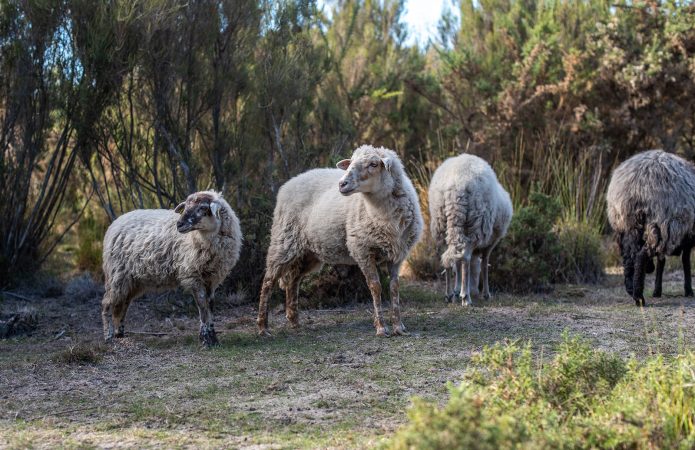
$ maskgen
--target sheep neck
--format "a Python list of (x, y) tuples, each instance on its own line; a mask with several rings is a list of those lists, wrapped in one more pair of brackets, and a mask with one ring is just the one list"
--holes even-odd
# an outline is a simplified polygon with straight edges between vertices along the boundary
[(392, 216), (400, 207), (398, 199), (402, 196), (399, 195), (396, 187), (392, 191), (375, 193), (376, 192), (364, 193), (362, 194), (367, 212), (370, 216), (380, 217), (385, 214)]

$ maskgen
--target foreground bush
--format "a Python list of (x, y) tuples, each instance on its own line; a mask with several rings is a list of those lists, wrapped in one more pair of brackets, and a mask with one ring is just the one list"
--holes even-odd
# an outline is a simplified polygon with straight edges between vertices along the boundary
[(626, 361), (618, 357), (592, 348), (578, 339), (566, 337), (549, 363), (533, 356), (529, 346), (521, 347), (516, 344), (496, 345), (473, 357), (471, 369), (460, 386), (451, 388), (449, 401), (443, 407), (417, 398), (409, 412), (409, 423), (387, 444), (389, 448), (473, 448), (477, 449), (540, 448), (695, 448), (695, 354), (689, 353), (674, 358), (654, 357), (642, 362), (633, 359)]

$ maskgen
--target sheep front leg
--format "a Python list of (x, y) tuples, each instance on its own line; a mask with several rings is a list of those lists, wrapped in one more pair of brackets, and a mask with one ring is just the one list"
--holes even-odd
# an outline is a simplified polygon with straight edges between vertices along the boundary
[(471, 264), (473, 249), (469, 247), (465, 247), (463, 255), (463, 259), (461, 263), (462, 273), (462, 280), (463, 284), (462, 289), (460, 295), (462, 306), (471, 306), (472, 304), (470, 290), (471, 268)]
[(694, 295), (692, 286), (691, 273), (691, 264), (690, 259), (691, 247), (684, 247), (682, 255), (682, 263), (684, 274), (684, 295), (687, 297), (693, 297)]
[(200, 319), (200, 327), (199, 338), (201, 342), (205, 347), (209, 347), (219, 345), (212, 319), (212, 314), (210, 310), (210, 299), (212, 293), (206, 292), (206, 289), (200, 288), (193, 293), (199, 311)]
[(408, 335), (401, 318), (399, 288), (399, 277), (400, 263), (389, 264), (390, 286), (393, 335)]
[(365, 277), (373, 299), (374, 315), (374, 324), (377, 336), (388, 337), (389, 335), (389, 331), (384, 323), (381, 305), (381, 287), (374, 257), (370, 257), (370, 259), (359, 265)]
[(460, 261), (455, 261), (453, 266), (453, 270), (455, 278), (455, 282), (454, 289), (451, 294), (452, 296), (452, 303), (455, 298), (459, 296), (462, 288), (462, 266)]

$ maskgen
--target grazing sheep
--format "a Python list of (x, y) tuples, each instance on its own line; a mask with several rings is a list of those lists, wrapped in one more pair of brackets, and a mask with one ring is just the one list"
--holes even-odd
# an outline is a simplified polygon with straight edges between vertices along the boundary
[(103, 269), (105, 276), (105, 292), (102, 303), (102, 316), (105, 340), (120, 336), (124, 336), (124, 319), (131, 300), (145, 293), (175, 288), (179, 286), (193, 295), (200, 314), (200, 329), (199, 338), (204, 345), (210, 346), (218, 343), (212, 319), (210, 303), (216, 289), (229, 273), (238, 260), (242, 242), (242, 236), (237, 216), (220, 194), (210, 191), (193, 193), (173, 210), (136, 210), (123, 215), (112, 223), (105, 234), (103, 250)]
[(298, 326), (297, 307), (298, 286), (303, 276), (320, 268), (322, 264), (358, 265), (365, 276), (373, 298), (376, 335), (387, 336), (389, 332), (383, 320), (381, 308), (381, 286), (376, 266), (383, 262), (389, 266), (393, 332), (398, 335), (407, 334), (400, 315), (398, 274), (401, 264), (421, 235), (423, 224), (416, 193), (395, 151), (364, 145), (353, 152), (352, 159), (340, 161), (337, 165), (339, 169), (314, 169), (299, 175), (286, 182), (278, 192), (264, 277), (260, 298), (257, 324), (260, 334), (267, 335), (267, 318), (268, 300), (275, 282), (278, 278), (286, 293), (286, 316), (292, 326)]
[(490, 297), (488, 278), (489, 257), (492, 250), (506, 233), (513, 213), (511, 201), (509, 195), (499, 183), (495, 174), (489, 164), (479, 157), (467, 153), (446, 159), (433, 175), (428, 190), (432, 237), (439, 247), (447, 246), (441, 257), (441, 263), (445, 269), (453, 268), (456, 276), (456, 282), (453, 292), (447, 292), (447, 300), (460, 295), (462, 305), (472, 305), (471, 292), (477, 293), (479, 276), (482, 268), (483, 295), (486, 300)]
[(686, 296), (693, 296), (690, 268), (690, 252), (695, 242), (695, 167), (687, 161), (675, 155), (659, 150), (650, 150), (636, 155), (623, 162), (613, 172), (607, 192), (607, 210), (609, 222), (616, 234), (623, 262), (625, 287), (628, 294), (632, 296), (637, 305), (644, 305), (643, 291), (645, 274), (654, 271), (653, 257), (657, 258), (658, 264), (655, 291), (655, 296), (661, 296), (661, 278), (666, 256), (682, 254), (683, 269), (685, 276), (684, 287)]

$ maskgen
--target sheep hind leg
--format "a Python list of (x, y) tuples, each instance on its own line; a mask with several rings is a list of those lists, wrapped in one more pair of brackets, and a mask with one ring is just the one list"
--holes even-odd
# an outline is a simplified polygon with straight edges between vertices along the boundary
[(299, 328), (298, 311), (298, 305), (299, 287), (304, 276), (314, 271), (321, 266), (320, 261), (312, 255), (308, 255), (299, 263), (292, 268), (284, 277), (283, 284), (285, 284), (286, 302), (286, 317), (292, 328)]
[(489, 258), (493, 247), (491, 247), (484, 250), (483, 255), (480, 262), (479, 273), (482, 274), (483, 294), (483, 299), (487, 300), (491, 297), (490, 293), (489, 284)]
[(662, 284), (663, 274), (665, 266), (665, 258), (657, 257), (657, 262), (654, 288), (652, 296), (655, 298), (658, 298), (662, 296)]
[(114, 337), (119, 338), (123, 338), (125, 335), (124, 329), (125, 323), (125, 318), (130, 302), (130, 296), (118, 298), (113, 301), (111, 306), (112, 316), (112, 325), (114, 332), (115, 330)]
[(637, 306), (647, 306), (643, 295), (645, 274), (645, 267), (649, 260), (646, 249), (642, 248), (636, 256), (634, 268), (633, 283), (633, 298)]
[(268, 330), (268, 304), (272, 289), (278, 277), (278, 271), (274, 270), (267, 270), (263, 280), (260, 296), (257, 321), (258, 333), (261, 336), (272, 336)]
[(112, 310), (111, 297), (108, 286), (107, 288), (102, 301), (102, 320), (104, 339), (108, 342), (113, 340), (114, 336), (114, 327), (112, 317)]
[(474, 254), (471, 261), (471, 273), (470, 277), (471, 287), (470, 286), (471, 297), (475, 297), (477, 298), (480, 294), (480, 286), (481, 266), (481, 262), (482, 256)]
[(462, 306), (472, 306), (471, 293), (470, 295), (471, 267), (471, 263), (473, 251), (472, 247), (466, 247), (463, 254), (463, 258), (461, 262), (461, 270), (462, 286), (460, 295)]
[(684, 247), (682, 255), (682, 263), (684, 274), (684, 295), (687, 297), (693, 297), (694, 295), (692, 286), (691, 273), (691, 263), (690, 259), (691, 247)]
[(374, 315), (374, 324), (377, 336), (388, 337), (389, 333), (388, 329), (384, 323), (381, 305), (381, 286), (377, 269), (374, 257), (372, 257), (367, 261), (358, 264), (365, 277), (373, 299)]
[(390, 286), (393, 335), (406, 335), (410, 334), (406, 330), (401, 318), (399, 287), (399, 277), (400, 263), (396, 263), (392, 264), (389, 264)]

